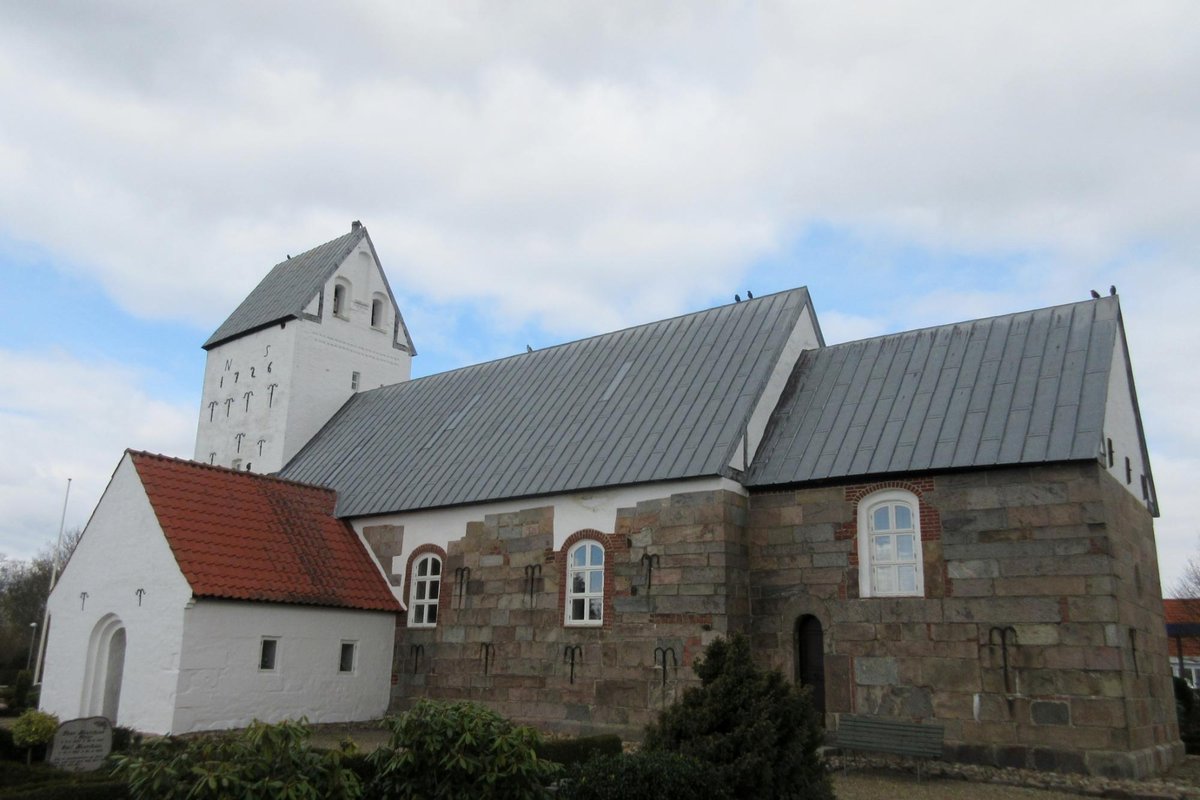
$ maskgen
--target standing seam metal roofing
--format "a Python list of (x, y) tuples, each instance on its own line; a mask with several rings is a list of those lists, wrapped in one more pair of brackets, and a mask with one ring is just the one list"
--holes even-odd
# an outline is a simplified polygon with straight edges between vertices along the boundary
[(278, 321), (298, 316), (355, 246), (367, 235), (366, 227), (360, 226), (347, 234), (276, 264), (255, 288), (205, 342), (202, 348), (209, 349), (238, 336), (266, 326)]
[(1109, 298), (907, 332), (804, 352), (775, 411), (745, 485), (762, 487), (865, 475), (1098, 458), (1114, 347), (1120, 327), (1118, 301)]
[(283, 477), (336, 489), (339, 516), (357, 516), (629, 484), (723, 474), (746, 423), (803, 309), (812, 306), (806, 289), (796, 289), (356, 394), (281, 472)]

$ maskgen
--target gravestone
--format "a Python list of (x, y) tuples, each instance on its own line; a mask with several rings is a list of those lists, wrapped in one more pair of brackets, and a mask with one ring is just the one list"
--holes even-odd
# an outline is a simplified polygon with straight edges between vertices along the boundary
[(112, 749), (112, 728), (109, 720), (103, 716), (70, 720), (59, 725), (53, 740), (47, 759), (52, 765), (67, 771), (92, 771), (99, 768)]

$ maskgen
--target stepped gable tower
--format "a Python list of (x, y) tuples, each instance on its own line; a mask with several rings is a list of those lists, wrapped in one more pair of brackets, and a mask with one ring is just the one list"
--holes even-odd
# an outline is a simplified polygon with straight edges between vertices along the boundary
[(365, 226), (355, 221), (347, 234), (278, 263), (204, 343), (207, 356), (194, 457), (196, 461), (260, 473), (276, 472), (294, 456), (356, 391), (407, 381), (415, 349)]

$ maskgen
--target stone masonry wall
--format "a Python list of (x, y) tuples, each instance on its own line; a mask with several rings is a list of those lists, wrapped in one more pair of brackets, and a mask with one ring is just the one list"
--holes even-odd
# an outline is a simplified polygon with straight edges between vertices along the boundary
[[(745, 535), (746, 497), (726, 490), (672, 495), (618, 511), (614, 531), (573, 531), (562, 547), (555, 551), (553, 508), (543, 507), (490, 516), (473, 524), (447, 547), (436, 629), (398, 628), (392, 699), (393, 712), (407, 707), (417, 698), (468, 699), (484, 703), (510, 718), (555, 731), (576, 733), (610, 731), (638, 739), (644, 727), (694, 679), (690, 665), (706, 644), (720, 634), (746, 626), (749, 618), (748, 556)], [(597, 628), (565, 625), (564, 588), (567, 550), (581, 538), (595, 539), (605, 545), (605, 623)]]
[[(749, 525), (753, 645), (764, 663), (795, 675), (794, 625), (803, 614), (817, 617), (824, 632), (827, 725), (835, 727), (841, 713), (880, 715), (943, 724), (950, 758), (1003, 765), (1133, 776), (1161, 771), (1182, 755), (1174, 715), (1150, 514), (1097, 465), (1090, 463), (940, 475), (907, 481), (823, 487), (752, 495)], [(924, 598), (858, 598), (857, 502), (874, 489), (904, 487), (919, 497), (925, 580)]]

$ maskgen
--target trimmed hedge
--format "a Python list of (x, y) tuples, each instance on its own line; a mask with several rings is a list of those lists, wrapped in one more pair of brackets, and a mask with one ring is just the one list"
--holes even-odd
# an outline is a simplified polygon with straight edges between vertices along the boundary
[(718, 770), (710, 764), (676, 753), (643, 751), (633, 754), (608, 754), (595, 757), (573, 769), (569, 778), (560, 784), (558, 795), (559, 800), (696, 800), (732, 800), (732, 796), (724, 790)]
[(615, 734), (603, 734), (599, 735), (563, 739), (543, 740), (536, 748), (537, 758), (568, 766), (584, 763), (597, 756), (622, 754), (623, 747), (621, 738)]
[(83, 773), (71, 773), (62, 771), (44, 764), (27, 765), (10, 761), (0, 763), (0, 785), (3, 789), (2, 796), (8, 800), (69, 800), (75, 798), (82, 800), (109, 800), (129, 797), (128, 787), (124, 782), (103, 772)]

